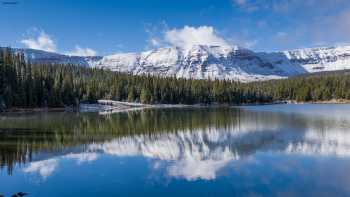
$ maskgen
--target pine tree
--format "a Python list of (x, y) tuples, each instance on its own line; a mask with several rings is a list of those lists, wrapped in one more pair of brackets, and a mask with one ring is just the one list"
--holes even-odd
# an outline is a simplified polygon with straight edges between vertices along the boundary
[(147, 104), (151, 103), (152, 99), (151, 97), (151, 93), (149, 89), (144, 87), (145, 88), (142, 88), (140, 96), (140, 99), (141, 103), (145, 103)]

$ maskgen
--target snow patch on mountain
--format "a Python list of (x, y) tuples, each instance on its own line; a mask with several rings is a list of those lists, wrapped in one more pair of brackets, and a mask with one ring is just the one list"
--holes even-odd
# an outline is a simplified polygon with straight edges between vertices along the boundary
[(344, 46), (342, 47), (315, 48), (297, 50), (289, 51), (285, 51), (283, 52), (288, 59), (297, 64), (303, 65), (304, 69), (311, 73), (315, 72), (324, 71), (330, 71), (348, 69), (350, 68), (350, 46)]

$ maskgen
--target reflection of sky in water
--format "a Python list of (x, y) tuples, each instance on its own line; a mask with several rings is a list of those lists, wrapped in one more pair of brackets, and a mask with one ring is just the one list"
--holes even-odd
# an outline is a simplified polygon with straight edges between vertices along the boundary
[(315, 117), (335, 120), (342, 121), (340, 120), (345, 120), (349, 121), (350, 119), (349, 113), (350, 111), (350, 105), (338, 104), (316, 104), (312, 105), (308, 104), (292, 104), (284, 105), (286, 104), (283, 104), (279, 105), (273, 105), (251, 106), (243, 106), (238, 108), (254, 111), (276, 112), (285, 113), (291, 115), (291, 114), (296, 115), (305, 115), (309, 117), (307, 118), (311, 118)]
[[(69, 183), (78, 180), (77, 186), (93, 193), (98, 192), (90, 190), (94, 188), (103, 193), (103, 190), (118, 194), (126, 194), (131, 184), (140, 190), (131, 192), (135, 195), (145, 193), (157, 195), (165, 191), (173, 190), (174, 194), (186, 194), (186, 188), (195, 191), (198, 186), (204, 194), (212, 192), (224, 195), (232, 195), (236, 194), (253, 195), (258, 194), (265, 195), (274, 194), (282, 196), (288, 195), (349, 194), (350, 176), (345, 172), (349, 172), (350, 140), (348, 116), (350, 109), (348, 105), (322, 105), (320, 109), (306, 105), (290, 105), (278, 106), (248, 107), (239, 111), (239, 121), (234, 124), (229, 124), (224, 127), (209, 126), (201, 129), (185, 129), (174, 132), (164, 132), (149, 134), (142, 134), (119, 137), (102, 142), (91, 143), (78, 151), (67, 152), (31, 162), (21, 167), (17, 166), (12, 176), (7, 176), (2, 171), (0, 181), (17, 180), (17, 183), (9, 182), (13, 188), (20, 188), (29, 183), (34, 187), (27, 190), (31, 191), (42, 184), (48, 187), (56, 182), (65, 180)], [(300, 187), (304, 188), (301, 194), (295, 187)], [(72, 195), (60, 190), (60, 194)], [(324, 113), (329, 106), (329, 113)], [(306, 109), (311, 111), (302, 113)]]

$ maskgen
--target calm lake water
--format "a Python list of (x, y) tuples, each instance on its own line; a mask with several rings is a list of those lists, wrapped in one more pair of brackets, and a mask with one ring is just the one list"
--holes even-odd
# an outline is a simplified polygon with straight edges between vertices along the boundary
[(169, 109), (160, 109), (111, 114), (85, 113), (35, 113), (23, 115), (15, 114), (0, 115), (0, 194), (7, 196), (20, 191), (29, 193), (29, 196), (51, 196), (165, 196), (350, 196), (350, 105), (273, 105), (232, 108)]

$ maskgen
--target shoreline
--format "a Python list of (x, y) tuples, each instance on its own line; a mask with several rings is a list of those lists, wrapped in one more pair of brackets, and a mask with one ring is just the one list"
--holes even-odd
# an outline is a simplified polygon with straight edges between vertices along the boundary
[(177, 108), (186, 108), (191, 107), (195, 108), (202, 107), (227, 107), (250, 106), (268, 105), (289, 104), (350, 104), (350, 100), (340, 99), (342, 100), (334, 100), (322, 101), (318, 101), (300, 102), (291, 100), (285, 101), (279, 101), (268, 103), (256, 103), (235, 105), (223, 104), (211, 104), (207, 105), (203, 104), (195, 104), (191, 105), (185, 104), (147, 104), (126, 102), (120, 101), (105, 100), (101, 100), (94, 104), (80, 104), (79, 108), (71, 107), (33, 107), (35, 108), (27, 107), (16, 107), (3, 110), (5, 111), (0, 111), (0, 114), (9, 113), (18, 113), (20, 114), (38, 112), (70, 112), (74, 111), (79, 112), (99, 112), (102, 114), (107, 114), (111, 113), (124, 112), (138, 110), (146, 109)]
[(350, 104), (350, 100), (344, 99), (330, 99), (332, 100), (320, 101), (316, 101), (300, 102), (292, 100), (290, 101), (286, 101), (288, 105), (289, 104)]
[(24, 113), (41, 112), (59, 112), (70, 111), (74, 111), (73, 108), (61, 107), (12, 107), (14, 108), (9, 108), (2, 111), (0, 111), (0, 114), (5, 113)]

